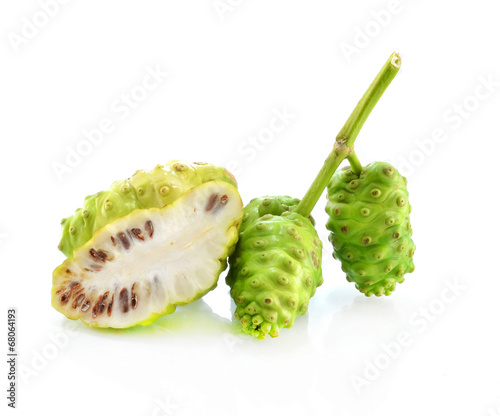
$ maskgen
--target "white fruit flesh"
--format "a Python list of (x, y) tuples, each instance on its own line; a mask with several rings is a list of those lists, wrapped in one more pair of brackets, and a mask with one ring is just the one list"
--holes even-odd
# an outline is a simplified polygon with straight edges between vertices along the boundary
[(201, 185), (189, 191), (171, 205), (159, 209), (137, 210), (126, 216), (118, 219), (97, 232), (89, 242), (76, 250), (72, 259), (68, 259), (54, 271), (53, 279), (52, 302), (56, 309), (71, 319), (80, 319), (91, 326), (122, 328), (138, 324), (149, 324), (162, 314), (173, 312), (175, 305), (187, 303), (200, 297), (215, 286), (221, 270), (221, 261), (225, 261), (229, 249), (236, 243), (238, 226), (243, 212), (243, 206), (237, 190), (231, 185), (224, 182), (212, 181)]

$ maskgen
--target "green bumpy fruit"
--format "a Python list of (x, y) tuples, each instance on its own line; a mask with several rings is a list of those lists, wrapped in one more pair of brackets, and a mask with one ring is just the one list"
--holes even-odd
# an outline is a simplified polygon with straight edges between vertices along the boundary
[(216, 286), (220, 274), (226, 267), (228, 255), (232, 253), (238, 237), (238, 229), (243, 213), (243, 203), (235, 187), (223, 181), (210, 181), (187, 191), (173, 203), (161, 208), (140, 209), (116, 220), (101, 229), (83, 246), (76, 249), (73, 258), (66, 259), (53, 273), (52, 306), (70, 319), (79, 319), (91, 326), (119, 328), (126, 328), (137, 325), (148, 325), (164, 314), (173, 313), (178, 305), (184, 305), (198, 299)]
[(299, 201), (286, 196), (255, 198), (245, 207), (243, 219), (239, 232), (239, 241), (233, 254), (229, 259), (230, 268), (225, 282), (231, 287), (231, 295), (236, 304), (235, 317), (241, 321), (244, 332), (251, 334), (260, 339), (265, 338), (268, 333), (273, 337), (278, 336), (281, 328), (291, 328), (296, 317), (306, 313), (310, 299), (323, 282), (321, 268), (322, 244), (318, 236), (311, 218), (306, 218), (292, 211)]
[(356, 288), (367, 296), (389, 295), (395, 290), (396, 284), (404, 281), (404, 275), (414, 271), (413, 255), (416, 247), (411, 238), (412, 232), (409, 216), (411, 210), (406, 186), (407, 180), (389, 163), (375, 162), (365, 167), (359, 177), (348, 167), (341, 169), (334, 174), (328, 186), (328, 200), (326, 208), (329, 218), (327, 229), (331, 231), (329, 239), (334, 248), (333, 256), (341, 261), (343, 270), (347, 275), (347, 280), (356, 284)]
[(161, 208), (172, 203), (189, 190), (203, 183), (217, 180), (226, 182), (236, 187), (236, 181), (233, 175), (224, 168), (204, 163), (190, 163), (183, 161), (173, 160), (164, 165), (158, 165), (152, 170), (140, 170), (128, 179), (114, 182), (109, 190), (100, 192), (86, 197), (83, 208), (77, 209), (74, 215), (62, 220), (62, 235), (59, 248), (68, 258), (73, 257), (74, 250), (88, 242), (98, 230), (137, 209)]

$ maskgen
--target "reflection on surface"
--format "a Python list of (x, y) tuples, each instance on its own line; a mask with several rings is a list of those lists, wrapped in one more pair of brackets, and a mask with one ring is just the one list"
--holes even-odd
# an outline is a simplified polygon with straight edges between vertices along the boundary
[(230, 331), (231, 324), (230, 320), (221, 317), (213, 312), (209, 305), (203, 299), (199, 299), (184, 306), (178, 306), (175, 312), (161, 317), (148, 326), (137, 326), (124, 329), (102, 328), (93, 328), (83, 325), (80, 328), (97, 334), (119, 336), (172, 336), (176, 334), (220, 334)]

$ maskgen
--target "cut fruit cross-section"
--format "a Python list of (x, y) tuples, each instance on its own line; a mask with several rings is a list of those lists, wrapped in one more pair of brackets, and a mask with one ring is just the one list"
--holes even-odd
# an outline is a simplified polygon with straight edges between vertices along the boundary
[(92, 326), (122, 328), (138, 325), (148, 325), (160, 316), (174, 311), (177, 305), (186, 304), (201, 297), (216, 286), (219, 274), (226, 266), (226, 258), (234, 249), (238, 236), (238, 228), (243, 212), (243, 204), (236, 188), (226, 182), (212, 181), (198, 186), (189, 191), (172, 204), (161, 208), (136, 210), (102, 228), (86, 244), (75, 251), (74, 258), (68, 259), (54, 271), (53, 278), (52, 301), (53, 307), (71, 319), (79, 319)]

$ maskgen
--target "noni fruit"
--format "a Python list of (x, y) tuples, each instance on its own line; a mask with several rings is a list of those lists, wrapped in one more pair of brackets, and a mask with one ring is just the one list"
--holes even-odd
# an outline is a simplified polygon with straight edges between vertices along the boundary
[(177, 305), (183, 305), (199, 298), (216, 286), (219, 275), (226, 266), (227, 257), (233, 250), (238, 237), (238, 229), (243, 213), (243, 204), (236, 188), (227, 182), (210, 181), (188, 190), (171, 204), (161, 208), (139, 209), (117, 219), (99, 230), (89, 241), (75, 250), (74, 257), (66, 259), (53, 273), (52, 306), (70, 319), (79, 319), (91, 326), (121, 328), (137, 325), (148, 325), (160, 316), (174, 311)]
[(394, 167), (387, 163), (375, 162), (365, 167), (359, 176), (347, 167), (336, 172), (328, 185), (328, 199), (326, 210), (329, 216), (327, 227), (331, 232), (329, 239), (334, 249), (334, 257), (340, 260), (348, 281), (355, 282), (356, 288), (366, 295), (389, 295), (395, 290), (396, 284), (403, 282), (405, 273), (410, 273), (414, 271), (413, 256), (416, 247), (411, 238), (412, 232), (409, 216), (411, 209), (408, 198), (407, 181)]
[(231, 288), (231, 295), (236, 304), (235, 317), (240, 320), (244, 332), (251, 334), (258, 338), (263, 338), (268, 334), (273, 337), (278, 336), (281, 328), (292, 326), (296, 317), (303, 314), (307, 311), (310, 298), (314, 295), (317, 287), (323, 283), (321, 268), (322, 245), (310, 218), (306, 218), (292, 210), (300, 200), (284, 196), (268, 197), (253, 199), (245, 208), (242, 222), (239, 233), (239, 242), (235, 251), (229, 259), (230, 269), (225, 281)]

